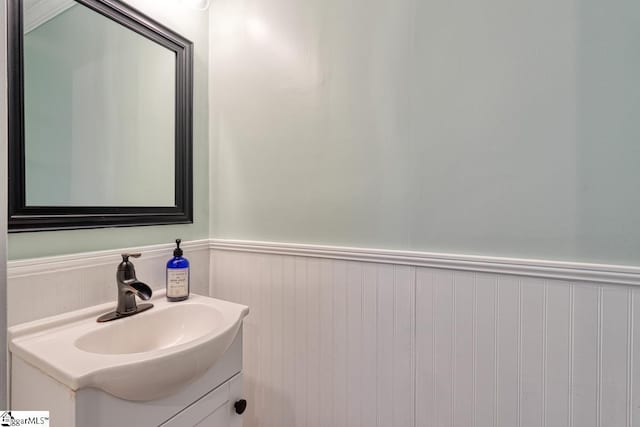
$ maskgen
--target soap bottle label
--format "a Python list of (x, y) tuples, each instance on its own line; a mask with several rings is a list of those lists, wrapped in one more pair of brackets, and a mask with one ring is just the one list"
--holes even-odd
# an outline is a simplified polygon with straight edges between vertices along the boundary
[(188, 290), (189, 268), (181, 268), (177, 269), (167, 269), (167, 297), (182, 297), (188, 295)]

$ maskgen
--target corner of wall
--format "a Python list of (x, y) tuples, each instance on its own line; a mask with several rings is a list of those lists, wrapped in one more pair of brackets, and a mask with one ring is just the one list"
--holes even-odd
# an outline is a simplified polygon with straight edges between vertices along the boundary
[[(3, 347), (0, 353), (0, 364), (3, 368), (0, 371), (0, 404), (7, 405), (7, 392), (8, 388), (7, 361), (6, 333), (7, 327), (7, 277), (6, 273), (7, 247), (7, 216), (4, 214), (0, 216), (0, 341)], [(6, 33), (7, 29), (6, 22), (6, 9), (7, 3), (3, 1), (3, 5), (0, 8), (0, 129), (4, 130), (0, 135), (0, 164), (6, 165), (7, 147), (7, 100)], [(3, 171), (0, 187), (0, 210), (6, 213), (7, 197), (7, 183), (6, 166)]]

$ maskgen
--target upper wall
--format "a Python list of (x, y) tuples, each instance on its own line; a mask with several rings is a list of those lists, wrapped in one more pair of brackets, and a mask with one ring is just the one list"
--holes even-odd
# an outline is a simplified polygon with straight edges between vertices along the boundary
[(209, 52), (208, 25), (208, 13), (191, 9), (185, 3), (174, 0), (126, 0), (127, 3), (191, 40), (194, 44), (194, 138), (193, 142), (194, 156), (194, 223), (187, 225), (173, 225), (45, 232), (9, 234), (9, 259), (17, 259), (147, 245), (172, 242), (175, 238), (180, 237), (185, 241), (208, 238), (209, 215), (208, 122), (208, 56)]
[(636, 121), (640, 103), (640, 56), (638, 48), (640, 3), (624, 0), (602, 3), (594, 0), (453, 2), (445, 0), (354, 0), (263, 0), (216, 0), (211, 8), (211, 176), (211, 233), (218, 238), (297, 242), (637, 265), (640, 258), (640, 194), (637, 190), (640, 127)]

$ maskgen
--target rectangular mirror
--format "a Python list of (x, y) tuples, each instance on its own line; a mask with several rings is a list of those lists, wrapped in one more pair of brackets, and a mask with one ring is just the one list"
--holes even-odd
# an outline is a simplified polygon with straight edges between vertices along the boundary
[(192, 43), (118, 0), (9, 0), (9, 100), (10, 104), (9, 231), (25, 231), (192, 222), (192, 174), (191, 170), (192, 122)]

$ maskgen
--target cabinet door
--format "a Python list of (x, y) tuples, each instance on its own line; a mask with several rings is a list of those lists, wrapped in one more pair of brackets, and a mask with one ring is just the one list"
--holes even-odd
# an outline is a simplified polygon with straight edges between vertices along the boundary
[(194, 425), (194, 427), (227, 427), (230, 425), (229, 414), (229, 401), (227, 403)]
[(205, 427), (229, 427), (230, 423), (229, 419), (231, 414), (229, 398), (230, 394), (230, 383), (226, 382), (177, 414), (173, 417), (162, 424), (160, 427), (190, 427), (194, 426)]

